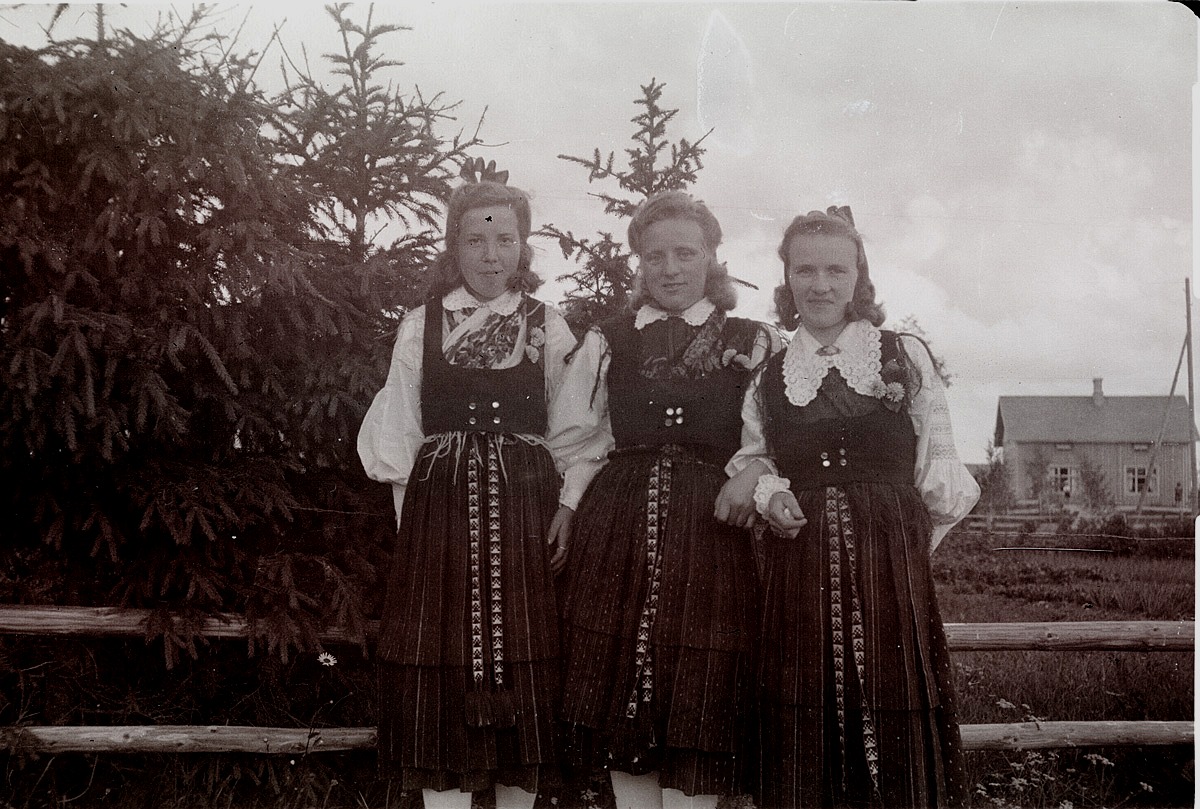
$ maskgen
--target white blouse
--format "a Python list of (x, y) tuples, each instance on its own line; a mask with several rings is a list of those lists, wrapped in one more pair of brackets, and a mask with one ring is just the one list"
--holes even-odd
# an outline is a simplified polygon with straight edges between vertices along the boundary
[[(918, 438), (914, 482), (934, 521), (931, 553), (956, 523), (969, 513), (980, 496), (979, 486), (957, 455), (944, 387), (923, 345), (918, 340), (902, 337), (907, 354), (921, 375), (921, 388), (913, 397), (908, 411)], [(825, 356), (816, 353), (823, 345), (801, 326), (788, 346), (783, 367), (786, 397), (799, 407), (811, 401), (830, 368), (837, 368), (852, 389), (865, 395), (877, 395), (881, 383), (880, 330), (863, 319), (850, 322), (833, 343), (840, 351)], [(742, 447), (725, 468), (731, 477), (757, 459), (771, 471), (760, 477), (755, 496), (761, 514), (772, 494), (790, 487), (789, 480), (776, 476), (777, 468), (768, 455), (757, 399), (760, 376), (756, 375), (744, 396), (742, 414)]]
[[(407, 312), (399, 327), (386, 383), (373, 400), (358, 435), (358, 451), (368, 478), (392, 484), (396, 515), (399, 523), (406, 485), (420, 449), (427, 439), (421, 421), (421, 388), (425, 305)], [(523, 322), (513, 352), (494, 361), (491, 368), (506, 368), (517, 364), (528, 351), (544, 352), (548, 425), (544, 441), (563, 479), (558, 502), (574, 509), (588, 484), (603, 462), (603, 456), (589, 455), (590, 429), (579, 421), (578, 413), (587, 409), (590, 385), (585, 392), (563, 384), (568, 367), (563, 360), (577, 343), (560, 312), (551, 305), (545, 305), (544, 344), (536, 347), (539, 338), (531, 339)], [(521, 294), (512, 290), (489, 302), (480, 302), (461, 286), (443, 298), (444, 320), (442, 329), (444, 353), (463, 344), (464, 338), (494, 315), (511, 315), (520, 306)], [(476, 312), (464, 317), (461, 312), (472, 309)]]
[[(602, 331), (593, 327), (586, 334), (572, 358), (563, 381), (564, 388), (575, 392), (570, 398), (572, 417), (578, 419), (581, 431), (588, 433), (589, 438), (580, 444), (579, 454), (589, 459), (599, 459), (599, 463), (589, 469), (592, 477), (604, 463), (608, 453), (615, 447), (608, 401), (607, 379), (610, 357), (610, 348)], [(749, 366), (755, 367), (781, 348), (781, 338), (774, 328), (761, 329), (755, 340)], [(692, 326), (702, 326), (716, 308), (706, 297), (678, 315)], [(633, 326), (639, 331), (654, 322), (672, 315), (650, 304), (638, 308)], [(581, 402), (582, 409), (574, 409)]]

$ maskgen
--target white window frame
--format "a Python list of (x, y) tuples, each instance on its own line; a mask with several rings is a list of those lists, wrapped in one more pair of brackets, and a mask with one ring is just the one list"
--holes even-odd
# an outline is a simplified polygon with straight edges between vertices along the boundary
[(1076, 466), (1057, 464), (1048, 465), (1048, 476), (1053, 492), (1062, 495), (1064, 483), (1068, 486), (1072, 497), (1077, 496), (1080, 492), (1080, 481), (1079, 470)]
[(1127, 495), (1134, 495), (1141, 494), (1144, 490), (1146, 494), (1153, 494), (1157, 492), (1157, 468), (1149, 469), (1143, 465), (1126, 465), (1125, 470), (1124, 490)]

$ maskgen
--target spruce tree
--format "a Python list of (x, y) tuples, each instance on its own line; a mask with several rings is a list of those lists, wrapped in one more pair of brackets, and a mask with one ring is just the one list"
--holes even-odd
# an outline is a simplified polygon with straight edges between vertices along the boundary
[[(165, 22), (147, 38), (112, 30), (101, 40), (57, 42), (35, 51), (0, 42), (0, 473), (13, 484), (0, 493), (0, 505), (9, 516), (7, 600), (160, 608), (149, 634), (163, 637), (168, 664), (180, 648), (196, 653), (190, 630), (202, 614), (244, 610), (255, 623), (255, 643), (277, 654), (317, 646), (318, 627), (341, 623), (360, 636), (394, 527), (388, 492), (364, 480), (355, 449), (356, 434), (370, 397), (382, 382), (394, 327), (384, 315), (412, 302), (410, 290), (433, 237), (428, 230), (455, 170), (452, 156), (469, 141), (444, 142), (431, 126), (447, 109), (404, 101), (413, 118), (394, 133), (379, 130), (400, 101), (375, 87), (378, 27), (356, 28), (337, 7), (330, 12), (347, 35), (346, 87), (321, 95), (310, 85), (309, 106), (268, 99), (253, 81), (262, 56), (236, 54), (233, 44), (209, 32), (202, 11), (183, 22)], [(409, 229), (388, 247), (375, 249), (364, 226), (370, 216), (399, 214)], [(371, 193), (355, 197), (348, 166), (359, 167), (372, 141), (378, 155), (406, 155), (356, 176)], [(314, 124), (308, 141), (294, 137), (305, 117)], [(339, 104), (359, 105), (360, 118), (339, 110)], [(283, 142), (305, 145), (305, 154), (280, 148)], [(183, 613), (183, 625), (168, 620), (168, 612)], [(335, 212), (352, 200), (346, 220)]]
[[(652, 78), (648, 84), (640, 87), (642, 95), (633, 102), (642, 109), (632, 120), (638, 127), (632, 138), (634, 145), (624, 149), (628, 165), (622, 168), (615, 167), (615, 153), (610, 151), (605, 158), (598, 147), (591, 158), (563, 155), (558, 157), (588, 170), (588, 183), (614, 179), (621, 192), (588, 194), (604, 202), (605, 213), (624, 219), (631, 217), (638, 204), (651, 195), (660, 191), (684, 189), (694, 182), (703, 166), (701, 159), (705, 151), (700, 145), (706, 135), (693, 143), (683, 138), (674, 144), (666, 138), (667, 126), (679, 111), (660, 107), (663, 85)], [(634, 275), (627, 248), (609, 232), (602, 232), (592, 240), (547, 224), (538, 233), (557, 239), (564, 257), (581, 264), (580, 269), (560, 276), (558, 280), (572, 282), (574, 286), (565, 293), (562, 308), (567, 321), (578, 334), (597, 321), (618, 313), (626, 306)]]

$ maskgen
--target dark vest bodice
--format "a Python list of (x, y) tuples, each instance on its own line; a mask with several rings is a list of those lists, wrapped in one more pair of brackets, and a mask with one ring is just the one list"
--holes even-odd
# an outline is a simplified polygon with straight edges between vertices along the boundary
[[(675, 444), (686, 447), (699, 459), (722, 467), (740, 446), (742, 399), (752, 373), (735, 364), (717, 367), (700, 378), (652, 379), (641, 374), (644, 353), (641, 345), (646, 332), (634, 328), (634, 316), (630, 313), (599, 324), (612, 352), (607, 377), (610, 419), (617, 450)], [(748, 355), (760, 324), (741, 318), (727, 318), (722, 332), (723, 342)]]
[[(479, 369), (452, 365), (446, 361), (442, 348), (443, 309), (439, 297), (426, 302), (423, 353), (421, 404), (423, 430), (427, 436), (443, 432), (460, 431), (544, 435), (547, 428), (547, 411), (543, 363), (534, 363), (526, 356), (514, 367), (503, 369)], [(521, 304), (525, 309), (527, 329), (544, 326), (545, 309), (542, 303), (525, 295)]]
[[(790, 479), (793, 490), (860, 482), (913, 483), (917, 441), (906, 403), (894, 412), (880, 400), (851, 391), (838, 369), (830, 369), (813, 401), (800, 408), (787, 400), (782, 370), (785, 351), (770, 360), (764, 369), (760, 387), (760, 406), (768, 449), (778, 466), (781, 475)], [(903, 367), (910, 367), (895, 332), (883, 331), (881, 345), (881, 363), (886, 366), (893, 359)], [(841, 415), (836, 412), (835, 399), (857, 399), (851, 403), (856, 415)]]

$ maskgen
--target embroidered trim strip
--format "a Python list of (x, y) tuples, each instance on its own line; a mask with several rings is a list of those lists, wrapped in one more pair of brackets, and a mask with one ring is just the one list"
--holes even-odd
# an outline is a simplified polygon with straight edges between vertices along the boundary
[[(874, 791), (879, 792), (878, 765), (878, 749), (873, 719), (866, 701), (864, 627), (857, 585), (856, 552), (853, 527), (847, 498), (844, 491), (837, 487), (827, 487), (825, 516), (829, 558), (830, 584), (830, 607), (835, 694), (839, 728), (839, 739), (842, 755), (842, 783), (844, 788), (846, 776), (846, 731), (844, 633), (843, 611), (844, 601), (849, 598), (851, 615), (851, 650), (860, 693), (864, 752)], [(848, 582), (842, 581), (841, 554), (843, 546), (846, 550)]]
[(497, 448), (494, 442), (488, 441), (488, 519), (489, 535), (491, 624), (494, 677), (497, 689), (503, 689), (503, 643), (501, 570), (500, 473), (500, 465)]
[(473, 453), (469, 453), (467, 462), (468, 512), (468, 522), (471, 586), (472, 672), (476, 686), (482, 686), (484, 677), (482, 587), (481, 582), (481, 526), (479, 476), (479, 462)]
[(626, 716), (631, 719), (636, 717), (640, 692), (640, 701), (647, 704), (651, 701), (654, 687), (651, 636), (656, 615), (661, 584), (661, 568), (660, 539), (666, 523), (670, 497), (671, 475), (671, 457), (661, 457), (656, 460), (648, 481), (646, 524), (646, 575), (648, 586), (639, 622), (636, 644), (634, 683), (626, 709)]

